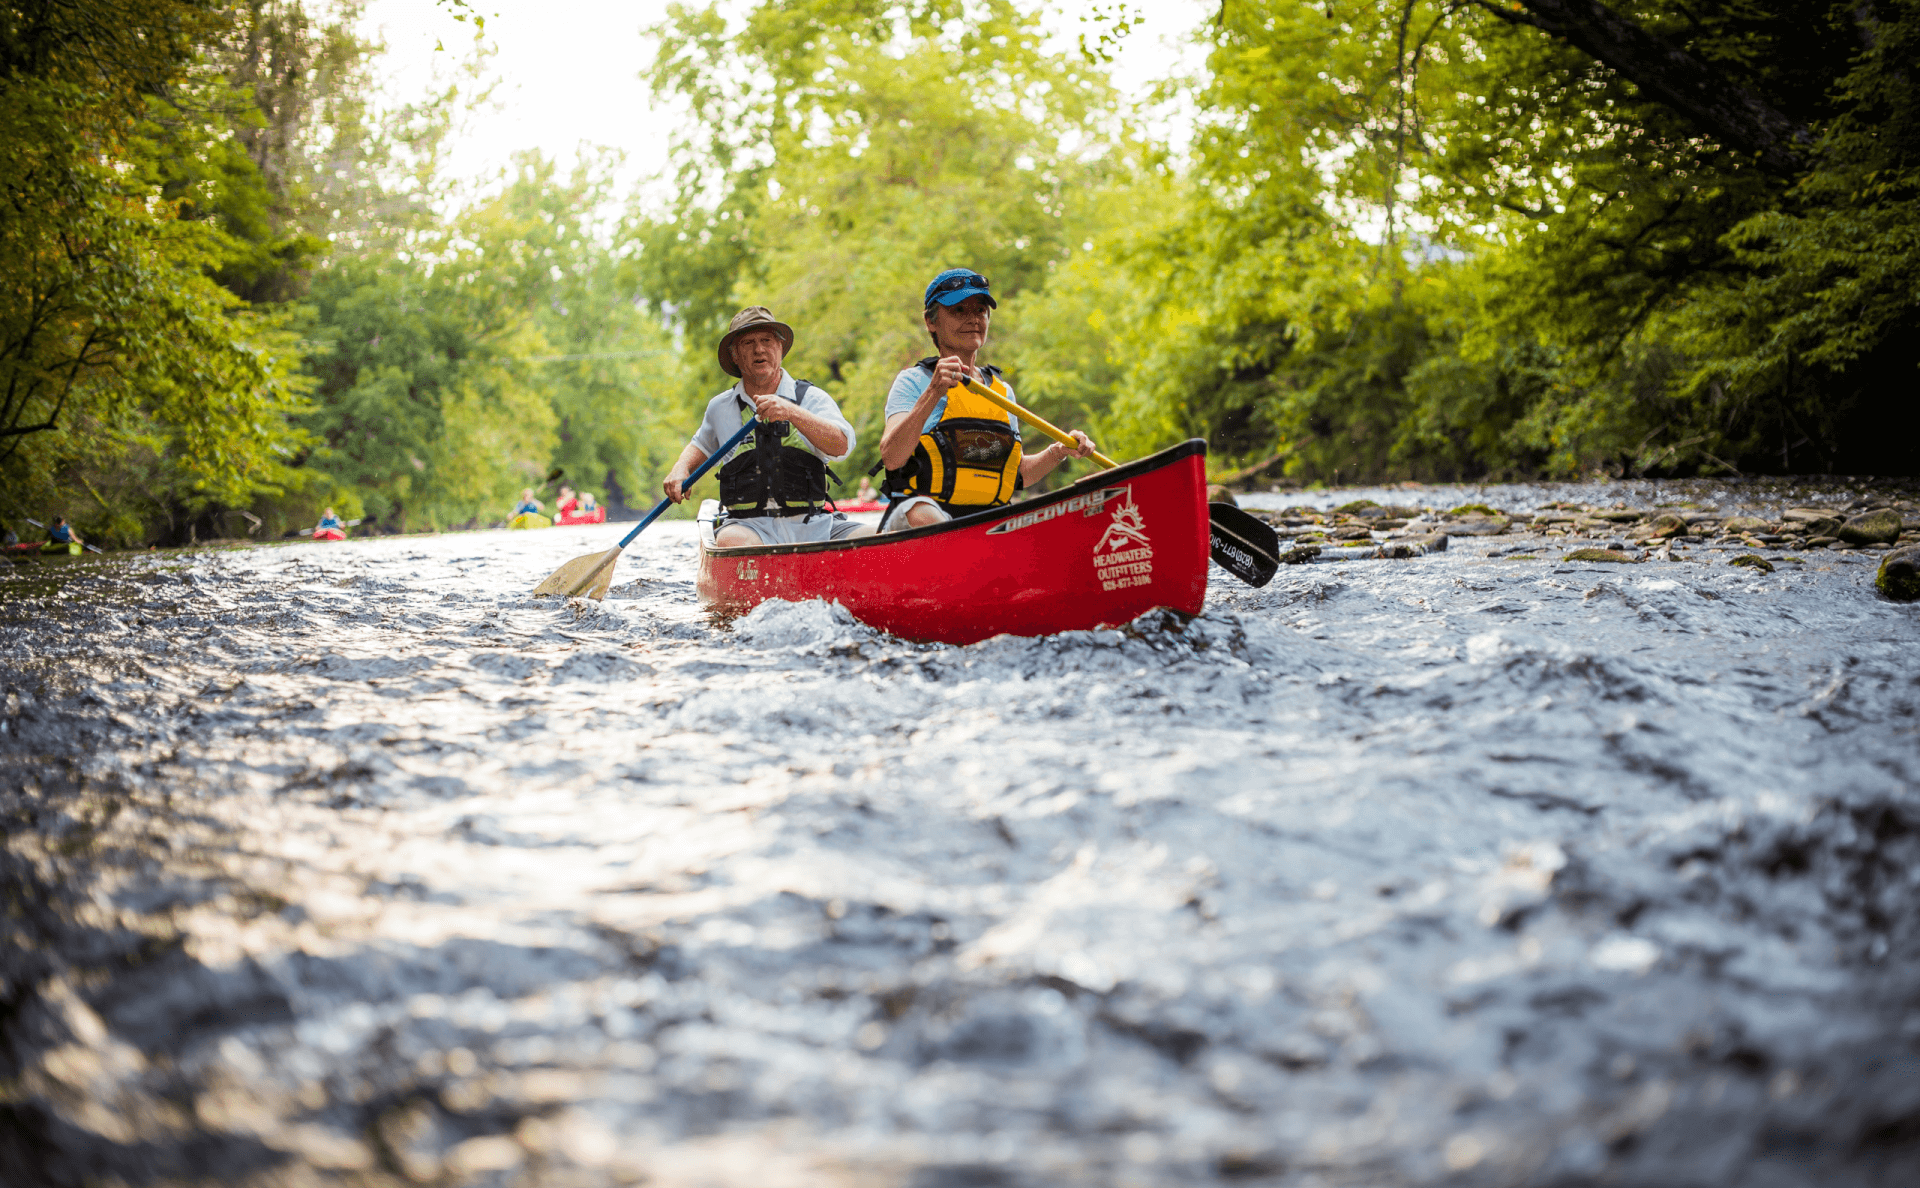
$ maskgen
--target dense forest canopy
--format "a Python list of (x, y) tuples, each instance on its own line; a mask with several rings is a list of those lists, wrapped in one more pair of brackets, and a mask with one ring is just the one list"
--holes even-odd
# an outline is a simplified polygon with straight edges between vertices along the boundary
[(489, 524), (555, 467), (617, 509), (647, 502), (720, 376), (710, 345), (735, 308), (767, 303), (800, 331), (790, 368), (835, 393), (862, 437), (855, 464), (872, 461), (892, 373), (926, 351), (916, 301), (927, 276), (956, 263), (987, 272), (1002, 300), (990, 353), (1030, 402), (1128, 454), (1205, 436), (1215, 471), (1303, 481), (1586, 474), (1911, 472), (1914, 455), (1892, 421), (1920, 380), (1920, 160), (1910, 65), (1920, 58), (1920, 0), (1599, 3), (1591, 0), (1228, 0), (1199, 29), (1206, 69), (1161, 85), (1197, 113), (1190, 152), (1153, 144), (1109, 77), (1111, 45), (1131, 27), (1126, 6), (1095, 10), (1094, 35), (1071, 45), (1024, 0), (774, 0), (674, 4), (633, 61), (675, 123), (668, 201), (618, 191), (611, 155), (565, 167), (532, 153), (487, 185), (448, 177), (445, 147), (462, 120), (487, 119), (488, 63), (483, 41), (410, 104), (383, 100), (357, 0), (10, 0), (0, 10), (0, 521), (60, 514), (114, 545), (281, 532), (331, 505), (384, 531)]

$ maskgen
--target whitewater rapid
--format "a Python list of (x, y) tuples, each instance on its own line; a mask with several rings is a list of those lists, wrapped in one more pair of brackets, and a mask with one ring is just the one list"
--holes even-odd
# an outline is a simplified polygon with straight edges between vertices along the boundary
[[(662, 522), (629, 552), (606, 602), (534, 602), (526, 591), (563, 559), (608, 546), (614, 528), (393, 538), (118, 559), (10, 575), (1, 609), (6, 921), (0, 1182), (93, 1183), (852, 1186), (1541, 1183), (1888, 1184), (1920, 1181), (1919, 610), (1875, 595), (1871, 561), (1838, 553), (1766, 573), (1703, 558), (1616, 566), (1515, 557), (1510, 540), (1459, 538), (1435, 557), (1293, 566), (1256, 592), (1215, 569), (1202, 618), (1154, 614), (1121, 629), (948, 648), (885, 638), (826, 604), (770, 604), (730, 626), (708, 622), (694, 600), (692, 525)], [(1460, 492), (1517, 506), (1594, 491), (1546, 487)]]

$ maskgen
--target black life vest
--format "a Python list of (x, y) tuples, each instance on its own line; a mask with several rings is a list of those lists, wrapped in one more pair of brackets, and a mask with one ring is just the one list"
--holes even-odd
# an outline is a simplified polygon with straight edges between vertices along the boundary
[[(795, 433), (789, 422), (761, 422), (755, 427), (751, 445), (739, 451), (719, 469), (720, 498), (730, 518), (804, 515), (820, 511), (827, 497), (826, 479), (831, 475), (837, 485), (839, 480), (816, 453), (784, 443)], [(812, 384), (796, 379), (793, 403), (801, 404)], [(754, 414), (753, 404), (738, 396), (742, 409), (742, 424)]]
[[(1024, 483), (1019, 473), (1023, 457), (1021, 441), (1005, 411), (959, 386), (950, 389), (939, 421), (920, 435), (913, 454), (902, 467), (888, 471), (881, 493), (892, 502), (916, 496), (927, 496), (953, 515), (1008, 503)], [(987, 386), (1005, 397), (1011, 394), (998, 369), (984, 364), (978, 368)], [(931, 376), (938, 361), (937, 356), (920, 359), (916, 365)]]

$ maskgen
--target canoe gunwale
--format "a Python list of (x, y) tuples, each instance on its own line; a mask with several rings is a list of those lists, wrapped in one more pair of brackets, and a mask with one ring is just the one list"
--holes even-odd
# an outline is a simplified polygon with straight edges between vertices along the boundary
[(1195, 438), (1112, 469), (1095, 472), (1060, 489), (1034, 498), (984, 510), (934, 525), (845, 540), (788, 544), (719, 547), (714, 544), (714, 519), (703, 515), (700, 520), (701, 551), (716, 557), (740, 558), (826, 552), (842, 552), (914, 541), (951, 532), (963, 531), (998, 520), (1024, 515), (1085, 493), (1139, 477), (1197, 454), (1204, 456), (1207, 448), (1204, 440)]

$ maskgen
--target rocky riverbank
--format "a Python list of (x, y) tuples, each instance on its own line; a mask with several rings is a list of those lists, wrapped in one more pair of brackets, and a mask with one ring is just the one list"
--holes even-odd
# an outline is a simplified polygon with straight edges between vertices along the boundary
[[(25, 1184), (842, 1186), (1639, 1184), (1892, 1185), (1920, 1180), (1920, 763), (1919, 610), (1874, 591), (1875, 548), (1831, 549), (1794, 508), (1860, 515), (1879, 490), (1623, 484), (1246, 496), (1320, 558), (1252, 591), (1217, 573), (1203, 617), (1152, 614), (1118, 629), (953, 648), (888, 639), (823, 604), (772, 604), (729, 626), (706, 621), (692, 596), (690, 527), (663, 524), (632, 552), (605, 604), (530, 601), (531, 583), (605, 532), (471, 534), (108, 559), (15, 570), (0, 602), (0, 875), (10, 907), (0, 926), (0, 1182)], [(1448, 547), (1404, 562), (1344, 560), (1425, 535)], [(1586, 561), (1596, 547), (1642, 562)]]
[(1920, 503), (1888, 494), (1833, 499), (1819, 505), (1784, 507), (1773, 513), (1705, 507), (1691, 500), (1638, 508), (1618, 500), (1609, 505), (1560, 500), (1518, 511), (1475, 502), (1443, 507), (1383, 504), (1364, 498), (1329, 508), (1300, 505), (1254, 512), (1280, 533), (1294, 561), (1415, 556), (1442, 549), (1448, 537), (1521, 537), (1556, 552), (1598, 548), (1620, 553), (1623, 560), (1684, 557), (1699, 549), (1703, 558), (1733, 550), (1772, 562), (1801, 563), (1799, 554), (1814, 551), (1883, 553), (1920, 542)]

